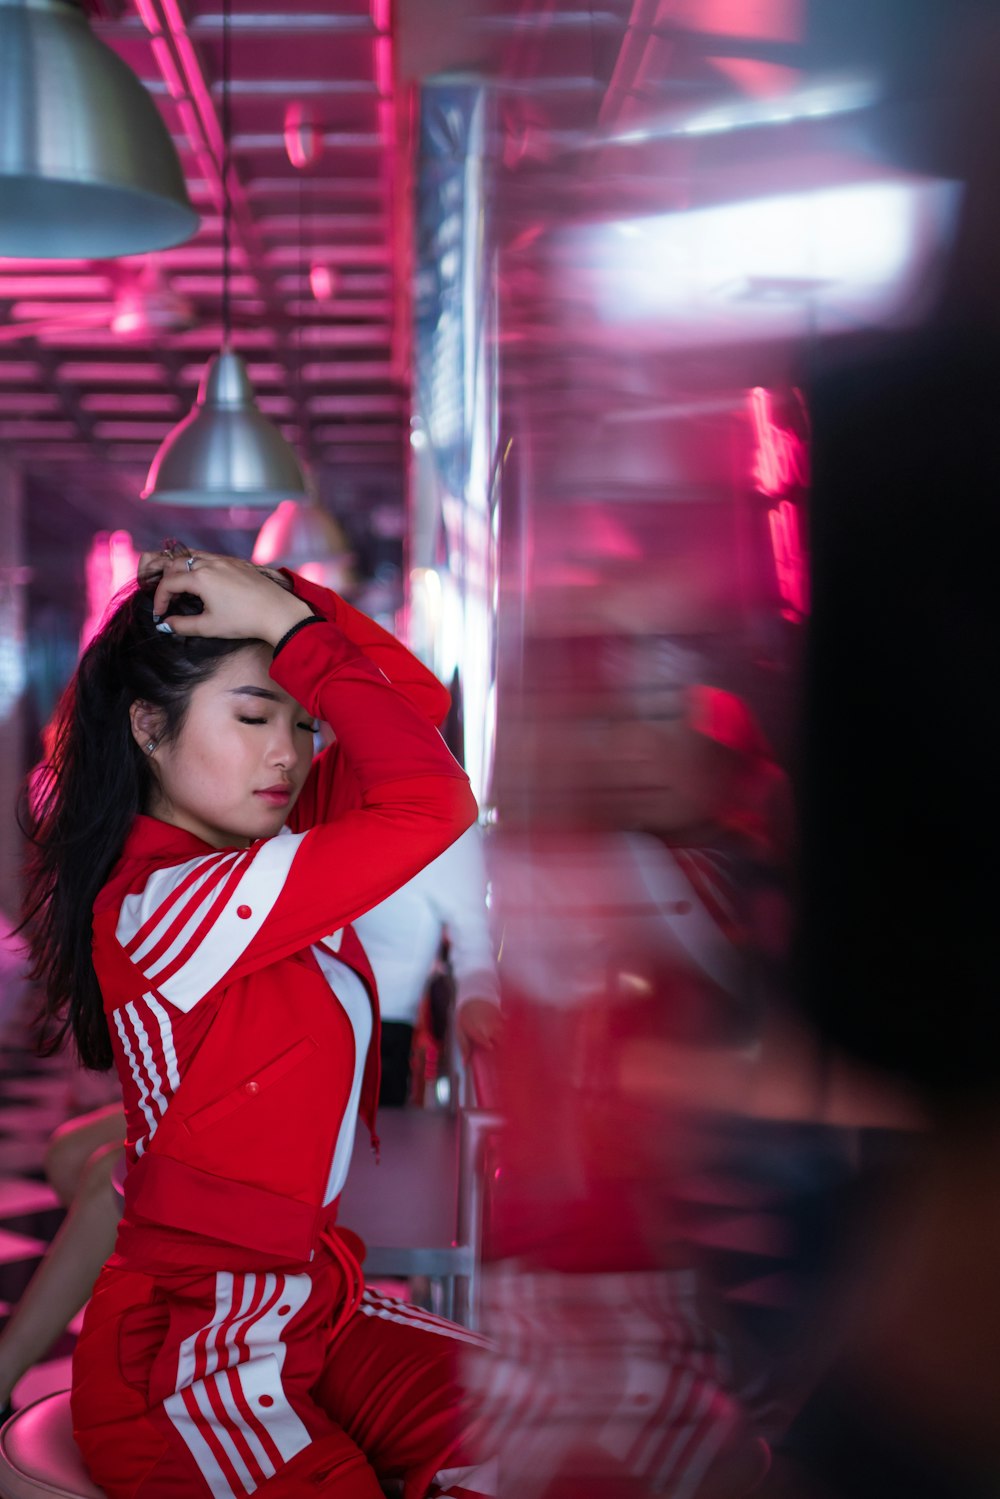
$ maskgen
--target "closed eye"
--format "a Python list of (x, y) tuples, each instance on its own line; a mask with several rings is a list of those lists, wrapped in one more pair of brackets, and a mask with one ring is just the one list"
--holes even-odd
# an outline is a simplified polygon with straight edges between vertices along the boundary
[(261, 717), (253, 717), (238, 715), (238, 722), (250, 725), (267, 725), (268, 719)]
[(314, 723), (298, 722), (297, 727), (313, 735), (318, 732), (318, 725)]

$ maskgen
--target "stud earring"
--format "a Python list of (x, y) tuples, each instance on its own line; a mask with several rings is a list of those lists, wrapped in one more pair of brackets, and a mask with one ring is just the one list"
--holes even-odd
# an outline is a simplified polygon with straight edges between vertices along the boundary
[(144, 750), (147, 755), (152, 755), (157, 746), (157, 741), (154, 739), (149, 739), (144, 747)]

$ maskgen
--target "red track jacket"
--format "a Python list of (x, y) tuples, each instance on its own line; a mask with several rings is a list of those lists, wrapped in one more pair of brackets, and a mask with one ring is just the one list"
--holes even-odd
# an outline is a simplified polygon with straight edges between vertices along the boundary
[(320, 1230), (333, 1219), (358, 1110), (372, 1129), (378, 1085), (378, 1019), (371, 971), (349, 923), (409, 879), (472, 824), (477, 810), (466, 778), (433, 725), (448, 710), (447, 692), (396, 640), (334, 595), (294, 576), (294, 590), (329, 621), (294, 634), (270, 668), (275, 681), (335, 730), (337, 742), (316, 760), (285, 830), (246, 849), (215, 850), (184, 830), (141, 815), (95, 908), (93, 952), (126, 1103), (128, 1166), (124, 1213), (113, 1264), (169, 1277), (207, 1268), (250, 1269), (309, 1261)]

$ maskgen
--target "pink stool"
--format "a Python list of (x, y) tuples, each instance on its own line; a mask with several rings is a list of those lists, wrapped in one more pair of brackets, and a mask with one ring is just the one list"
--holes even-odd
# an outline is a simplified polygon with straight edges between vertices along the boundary
[(105, 1499), (104, 1494), (88, 1478), (72, 1436), (69, 1393), (64, 1391), (46, 1396), (17, 1412), (0, 1428), (0, 1499)]

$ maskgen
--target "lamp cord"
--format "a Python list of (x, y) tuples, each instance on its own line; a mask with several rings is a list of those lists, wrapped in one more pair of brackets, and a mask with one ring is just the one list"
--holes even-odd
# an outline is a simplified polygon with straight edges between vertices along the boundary
[(222, 0), (222, 165), (223, 211), (222, 236), (223, 260), (222, 316), (223, 328), (223, 345), (228, 348), (231, 332), (230, 281), (231, 200), (230, 193), (231, 150), (231, 116), (230, 93), (231, 69), (230, 38), (230, 0)]
[[(301, 449), (309, 458), (308, 428), (305, 405), (303, 370), (303, 358), (305, 315), (301, 309), (293, 328), (295, 351), (295, 407), (299, 428), (299, 441)], [(307, 263), (305, 252), (305, 193), (304, 174), (311, 164), (307, 163), (299, 172), (297, 186), (297, 229), (300, 272)], [(303, 308), (307, 305), (309, 294), (308, 272), (306, 272), (306, 286), (302, 287), (300, 282), (300, 294)]]

